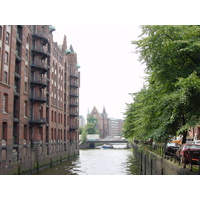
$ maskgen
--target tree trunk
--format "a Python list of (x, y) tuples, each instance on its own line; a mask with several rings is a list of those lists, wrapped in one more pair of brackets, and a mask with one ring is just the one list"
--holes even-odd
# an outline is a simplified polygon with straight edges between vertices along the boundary
[(186, 139), (188, 131), (186, 131), (183, 133), (182, 144), (186, 143)]

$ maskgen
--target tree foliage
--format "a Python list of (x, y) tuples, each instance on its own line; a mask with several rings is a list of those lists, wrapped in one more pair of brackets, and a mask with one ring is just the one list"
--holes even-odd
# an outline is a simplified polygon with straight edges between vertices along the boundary
[(87, 140), (87, 135), (90, 134), (99, 134), (97, 130), (97, 126), (98, 122), (97, 124), (97, 119), (92, 116), (91, 116), (87, 118), (87, 123), (85, 127), (83, 128), (81, 137), (81, 141), (84, 142)]
[(140, 139), (147, 139), (152, 138), (156, 140), (162, 140), (167, 141), (176, 135), (183, 135), (183, 142), (185, 142), (188, 129), (196, 125), (200, 122), (199, 118), (200, 114), (200, 109), (199, 105), (200, 99), (200, 26), (190, 25), (186, 26), (141, 26), (142, 32), (139, 40), (131, 42), (136, 46), (137, 51), (140, 55), (140, 61), (146, 64), (147, 82), (147, 86), (137, 93), (133, 95), (133, 103), (127, 105), (127, 109), (125, 114), (124, 135), (126, 137), (134, 137)]

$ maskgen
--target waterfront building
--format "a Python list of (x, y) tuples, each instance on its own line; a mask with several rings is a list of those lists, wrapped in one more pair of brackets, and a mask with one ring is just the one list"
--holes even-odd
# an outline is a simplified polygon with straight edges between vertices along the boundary
[(121, 119), (110, 118), (108, 119), (109, 135), (112, 139), (113, 138), (116, 136), (122, 137), (120, 136), (122, 136), (122, 132), (123, 120)]
[(37, 170), (41, 168), (74, 156), (79, 153), (78, 143), (79, 111), (79, 96), (80, 76), (79, 67), (77, 63), (77, 55), (74, 51), (72, 45), (68, 50), (66, 37), (64, 35), (63, 44), (59, 45), (53, 41), (53, 31), (55, 31), (55, 27), (46, 25), (0, 25), (0, 131), (0, 174), (23, 173), (33, 170)]
[(104, 139), (104, 138), (109, 137), (113, 138), (115, 136), (122, 136), (122, 130), (123, 120), (119, 119), (111, 118), (109, 118), (104, 106), (102, 113), (99, 112), (95, 106), (94, 107), (91, 112), (91, 113), (88, 114), (88, 117), (92, 116), (97, 119), (97, 129), (100, 134), (100, 137)]

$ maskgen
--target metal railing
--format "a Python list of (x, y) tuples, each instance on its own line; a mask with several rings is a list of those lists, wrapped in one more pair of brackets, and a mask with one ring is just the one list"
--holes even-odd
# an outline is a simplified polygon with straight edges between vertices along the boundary
[(47, 80), (45, 79), (40, 78), (42, 77), (35, 77), (30, 79), (32, 80), (30, 82), (38, 84), (41, 84), (47, 86)]
[(45, 54), (46, 56), (50, 56), (49, 52), (45, 49), (44, 50), (43, 46), (32, 46), (32, 51), (37, 51), (37, 52)]
[(35, 61), (31, 63), (31, 66), (44, 69), (47, 70), (48, 68), (48, 66), (44, 63), (37, 61)]
[[(182, 160), (182, 156), (180, 156), (176, 155), (176, 152), (171, 152), (166, 150), (166, 145), (163, 143), (144, 143), (135, 140), (134, 143), (135, 143), (140, 146), (140, 148), (148, 149), (150, 151), (155, 153), (160, 156), (161, 156), (165, 159), (169, 160), (175, 163), (177, 162), (179, 166), (180, 165), (184, 167), (182, 168), (186, 168), (186, 166), (190, 167), (190, 171), (192, 172), (193, 171), (198, 173), (199, 175), (200, 173), (200, 151), (185, 151), (189, 155), (187, 160)], [(194, 155), (195, 153), (195, 157)]]
[(38, 95), (34, 94), (36, 95), (32, 95), (30, 98), (30, 100), (39, 101), (47, 101), (47, 98), (44, 96)]
[(35, 35), (42, 38), (46, 39), (48, 42), (48, 35), (45, 31), (33, 30), (32, 35)]

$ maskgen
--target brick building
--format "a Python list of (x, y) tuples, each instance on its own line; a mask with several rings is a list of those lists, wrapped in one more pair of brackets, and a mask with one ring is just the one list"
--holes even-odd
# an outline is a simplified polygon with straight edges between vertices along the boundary
[(99, 112), (95, 106), (94, 107), (89, 115), (88, 113), (88, 117), (92, 116), (97, 119), (97, 128), (101, 138), (105, 138), (108, 137), (108, 136), (113, 138), (115, 136), (122, 136), (122, 130), (123, 120), (119, 119), (109, 118), (104, 106), (103, 111), (102, 113)]
[(80, 75), (77, 63), (77, 55), (74, 51), (72, 45), (68, 50), (67, 45), (66, 36), (64, 36), (63, 45), (58, 45), (53, 40), (53, 36), (52, 32), (55, 31), (55, 27), (46, 25), (14, 25), (10, 26), (6, 25), (0, 25), (0, 174), (7, 174), (12, 173), (16, 174), (25, 173), (45, 167), (69, 158), (78, 155), (79, 151), (78, 145), (79, 107), (79, 97)]

